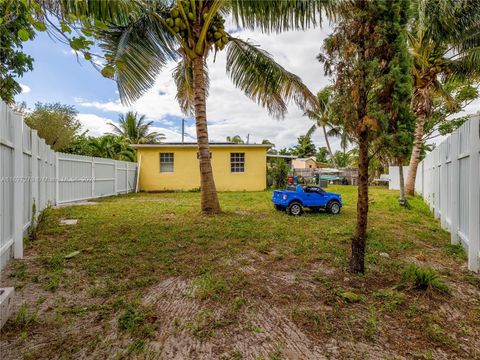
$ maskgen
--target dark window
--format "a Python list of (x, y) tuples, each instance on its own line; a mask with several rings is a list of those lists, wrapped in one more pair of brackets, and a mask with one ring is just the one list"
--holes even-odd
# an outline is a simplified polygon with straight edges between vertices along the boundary
[(244, 172), (245, 166), (245, 153), (231, 153), (231, 172), (233, 173)]
[(160, 172), (173, 172), (174, 170), (174, 153), (160, 153)]

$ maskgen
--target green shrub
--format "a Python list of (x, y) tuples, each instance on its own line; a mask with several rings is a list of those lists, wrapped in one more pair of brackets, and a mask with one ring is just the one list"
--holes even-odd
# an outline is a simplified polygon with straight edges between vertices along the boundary
[(402, 280), (403, 284), (410, 284), (414, 289), (423, 290), (433, 289), (438, 290), (442, 292), (448, 292), (448, 286), (441, 279), (434, 269), (429, 267), (423, 268), (418, 266), (414, 264), (410, 264), (404, 271), (402, 276)]

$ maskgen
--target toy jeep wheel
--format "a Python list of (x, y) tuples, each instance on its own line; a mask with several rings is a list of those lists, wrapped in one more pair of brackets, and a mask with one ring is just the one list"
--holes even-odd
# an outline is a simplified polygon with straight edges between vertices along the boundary
[(340, 205), (338, 201), (332, 201), (328, 203), (327, 207), (327, 211), (332, 214), (336, 215), (340, 213), (340, 209), (341, 209)]
[(283, 206), (275, 204), (274, 207), (276, 210), (280, 211), (284, 211), (285, 209)]
[(303, 207), (301, 203), (297, 202), (294, 202), (290, 203), (286, 210), (287, 214), (294, 216), (299, 216), (303, 214)]

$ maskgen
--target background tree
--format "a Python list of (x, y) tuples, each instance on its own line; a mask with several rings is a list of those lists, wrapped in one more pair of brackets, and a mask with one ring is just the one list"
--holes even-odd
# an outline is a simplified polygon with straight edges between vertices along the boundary
[(237, 135), (233, 136), (228, 136), (226, 137), (226, 141), (231, 143), (238, 144), (244, 144), (245, 142), (241, 137), (240, 135)]
[(24, 2), (16, 0), (4, 0), (0, 2), (0, 98), (9, 104), (13, 104), (15, 95), (21, 93), (21, 87), (16, 79), (23, 76), (24, 73), (33, 69), (33, 58), (22, 51), (23, 47), (23, 42), (34, 38), (35, 34), (31, 20), (30, 22), (31, 15), (29, 6)]
[(305, 135), (302, 135), (297, 138), (298, 144), (293, 147), (292, 149), (292, 153), (298, 157), (301, 158), (305, 158), (315, 156), (317, 151), (315, 145), (312, 141), (310, 137)]
[(151, 132), (150, 128), (154, 121), (145, 121), (145, 115), (138, 116), (138, 113), (129, 111), (125, 114), (121, 114), (119, 117), (119, 124), (117, 125), (109, 123), (113, 130), (113, 135), (117, 135), (126, 138), (130, 144), (147, 144), (158, 143), (165, 139), (165, 135), (157, 132)]
[(332, 105), (344, 130), (358, 145), (358, 185), (357, 222), (354, 236), (352, 240), (352, 254), (350, 262), (350, 271), (354, 273), (364, 272), (364, 259), (367, 233), (368, 203), (369, 153), (370, 143), (376, 139), (389, 133), (399, 119), (398, 112), (407, 104), (411, 89), (410, 64), (406, 42), (406, 29), (408, 20), (409, 0), (404, 0), (354, 0), (336, 3), (337, 20), (334, 31), (324, 42), (324, 54), (319, 55), (319, 59), (325, 64), (326, 73), (330, 75), (334, 74), (335, 82), (335, 98)]
[[(424, 145), (428, 142), (440, 136), (444, 136), (453, 132), (457, 129), (469, 118), (468, 115), (462, 116), (455, 115), (460, 112), (473, 101), (479, 97), (478, 86), (469, 81), (468, 82), (460, 81), (449, 81), (442, 85), (445, 92), (448, 93), (449, 102), (446, 103), (443, 96), (434, 96), (432, 100), (432, 110), (424, 125), (424, 134), (422, 140)], [(419, 156), (422, 158), (422, 151)]]
[[(101, 70), (104, 76), (114, 78), (118, 85), (121, 100), (128, 103), (137, 99), (154, 84), (156, 77), (170, 59), (178, 63), (173, 75), (177, 86), (177, 98), (183, 111), (195, 114), (199, 157), (201, 188), (201, 206), (204, 213), (218, 213), (220, 209), (210, 159), (206, 113), (206, 99), (209, 85), (206, 60), (213, 50), (216, 54), (226, 48), (226, 70), (233, 83), (249, 97), (267, 109), (272, 115), (280, 117), (286, 113), (288, 100), (293, 100), (304, 110), (308, 102), (312, 102), (316, 99), (297, 77), (273, 61), (271, 56), (250, 42), (232, 36), (224, 29), (225, 17), (231, 15), (235, 24), (243, 28), (257, 28), (265, 32), (301, 29), (318, 22), (320, 11), (326, 4), (320, 1), (287, 1), (277, 2), (246, 0), (223, 1), (219, 0), (191, 1), (187, 0), (139, 2), (98, 2), (85, 0), (78, 2), (64, 1), (48, 2), (50, 11), (59, 17), (61, 23), (72, 21), (94, 34), (105, 54), (107, 65)], [(108, 26), (95, 26), (99, 20), (108, 22)], [(79, 41), (78, 47), (81, 51), (83, 44)]]
[(278, 189), (285, 188), (287, 184), (287, 179), (290, 174), (290, 167), (284, 159), (280, 158), (276, 158), (268, 162), (270, 163), (268, 168), (267, 175), (271, 180), (272, 186)]
[(351, 162), (356, 160), (352, 159), (352, 152), (345, 152), (337, 150), (334, 154), (335, 162), (336, 163), (338, 168), (344, 168), (348, 167), (353, 163)]
[[(332, 157), (329, 151), (326, 147), (319, 147), (317, 150), (316, 156), (316, 160), (319, 162), (324, 163), (328, 163), (332, 162), (329, 160), (332, 159)], [(329, 158), (330, 156), (330, 159)]]
[(331, 109), (331, 103), (333, 90), (333, 86), (328, 86), (320, 90), (317, 94), (317, 101), (315, 109), (307, 110), (305, 114), (307, 116), (315, 122), (312, 126), (308, 131), (306, 135), (307, 137), (311, 137), (318, 127), (322, 129), (327, 148), (329, 152), (333, 167), (337, 167), (330, 144), (328, 137), (327, 126), (331, 129), (333, 128), (331, 119), (333, 115)]
[(442, 0), (422, 0), (416, 2), (415, 17), (409, 32), (409, 44), (414, 64), (412, 73), (414, 84), (412, 107), (417, 117), (414, 139), (406, 185), (406, 193), (413, 196), (417, 170), (421, 152), (427, 119), (432, 115), (432, 107), (435, 97), (440, 97), (444, 99), (446, 106), (454, 102), (445, 86), (446, 80), (476, 79), (480, 74), (480, 0), (466, 0), (462, 1)]
[(77, 111), (73, 106), (56, 103), (46, 104), (36, 103), (33, 111), (25, 117), (25, 122), (31, 129), (36, 129), (40, 138), (44, 139), (47, 144), (55, 151), (61, 151), (67, 147), (73, 141), (81, 126), (80, 122), (77, 119)]
[(130, 142), (125, 137), (109, 134), (98, 137), (87, 136), (86, 132), (75, 137), (68, 147), (62, 150), (63, 152), (80, 155), (106, 158), (127, 161), (136, 161), (136, 157), (135, 150), (130, 147)]
[(294, 155), (292, 149), (287, 148), (283, 148), (278, 151), (279, 156), (280, 155)]

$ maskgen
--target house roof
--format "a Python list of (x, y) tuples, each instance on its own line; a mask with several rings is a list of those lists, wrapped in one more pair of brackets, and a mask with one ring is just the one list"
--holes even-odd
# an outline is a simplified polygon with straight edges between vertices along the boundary
[[(148, 144), (132, 144), (131, 147), (136, 148), (156, 148), (179, 147), (196, 147), (199, 145), (195, 142), (168, 142), (170, 143)], [(225, 142), (210, 142), (209, 145), (211, 147), (252, 147), (269, 148), (273, 146), (269, 144), (240, 144)]]
[(293, 155), (289, 155), (273, 154), (268, 154), (267, 152), (267, 157), (276, 158), (280, 158), (293, 159), (297, 159), (297, 157)]

